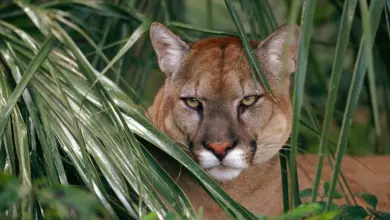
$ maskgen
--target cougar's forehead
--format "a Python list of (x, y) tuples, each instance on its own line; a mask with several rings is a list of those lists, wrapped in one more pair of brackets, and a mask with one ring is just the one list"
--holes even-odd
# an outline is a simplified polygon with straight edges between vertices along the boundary
[(248, 77), (250, 74), (247, 61), (239, 39), (237, 38), (211, 38), (207, 39), (201, 40), (191, 46), (191, 62), (186, 65), (187, 69), (194, 74), (198, 73), (199, 76), (199, 71), (211, 70), (211, 72), (216, 75), (222, 75), (227, 73), (231, 70), (237, 70), (237, 72), (243, 74), (237, 76), (242, 77)]
[[(182, 91), (189, 93), (184, 95), (192, 95), (197, 97), (206, 99), (227, 98), (237, 98), (251, 91), (245, 91), (248, 90), (255, 90), (256, 86), (254, 84), (247, 61), (240, 42), (238, 38), (212, 38), (199, 41), (191, 46), (191, 61), (185, 65), (183, 71), (190, 80), (188, 80), (189, 84), (184, 85)], [(222, 95), (226, 97), (221, 97)]]

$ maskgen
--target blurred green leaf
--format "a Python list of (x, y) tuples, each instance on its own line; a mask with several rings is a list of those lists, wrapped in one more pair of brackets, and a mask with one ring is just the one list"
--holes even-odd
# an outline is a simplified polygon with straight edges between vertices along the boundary
[(301, 198), (310, 197), (312, 193), (312, 188), (309, 188), (301, 190), (299, 194)]
[(364, 200), (364, 201), (374, 209), (376, 209), (376, 207), (378, 203), (378, 201), (375, 195), (369, 193), (365, 193), (361, 192), (354, 195), (361, 198)]
[(345, 205), (340, 207), (340, 214), (334, 219), (337, 220), (364, 220), (368, 215), (368, 214), (365, 209), (359, 206), (349, 206)]
[(167, 220), (176, 220), (177, 218), (176, 219), (176, 214), (172, 212), (169, 212), (165, 217), (164, 219)]
[(5, 213), (6, 210), (11, 208), (11, 205), (18, 202), (21, 198), (23, 195), (21, 189), (21, 185), (18, 179), (13, 176), (0, 172), (0, 207), (1, 213)]
[(157, 220), (158, 218), (157, 214), (154, 212), (152, 212), (146, 215), (141, 218), (143, 220)]
[(326, 213), (325, 213), (306, 218), (306, 220), (333, 220), (339, 215), (339, 211), (331, 211)]
[[(329, 190), (330, 184), (327, 180), (324, 184), (324, 195), (328, 195), (329, 194)], [(333, 198), (338, 199), (342, 198), (343, 197), (336, 189), (334, 192)]]
[(285, 219), (297, 219), (306, 217), (317, 212), (321, 209), (321, 206), (319, 204), (315, 203), (310, 203), (308, 204), (302, 204), (282, 216), (269, 218), (270, 220)]
[(374, 210), (368, 207), (367, 209), (371, 216), (372, 217), (375, 219), (381, 220), (385, 220), (390, 219), (390, 213), (383, 212), (376, 210)]

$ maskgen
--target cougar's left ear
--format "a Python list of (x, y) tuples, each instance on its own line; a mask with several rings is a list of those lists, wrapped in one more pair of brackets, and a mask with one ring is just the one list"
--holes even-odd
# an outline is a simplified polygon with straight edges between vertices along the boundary
[[(255, 51), (257, 57), (264, 67), (267, 72), (279, 78), (282, 70), (284, 58), (284, 51), (285, 49), (289, 50), (287, 62), (284, 67), (287, 72), (286, 76), (289, 76), (291, 73), (296, 71), (297, 65), (297, 60), (299, 41), (300, 28), (296, 25), (288, 25), (286, 24), (281, 26), (268, 37), (259, 44)], [(288, 45), (285, 47), (288, 40), (290, 40)], [(287, 38), (290, 37), (290, 39)]]
[(190, 48), (187, 44), (178, 37), (171, 32), (170, 30), (160, 23), (154, 22), (151, 26), (150, 30), (150, 34), (153, 47), (158, 57), (158, 61), (160, 69), (168, 76), (169, 76), (173, 73), (177, 72), (180, 67), (183, 58), (186, 52), (188, 52)]

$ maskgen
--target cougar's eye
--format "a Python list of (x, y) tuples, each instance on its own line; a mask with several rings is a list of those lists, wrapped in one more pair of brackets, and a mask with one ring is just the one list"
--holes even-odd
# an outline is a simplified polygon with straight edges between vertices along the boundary
[(192, 108), (197, 109), (201, 107), (201, 104), (199, 100), (195, 98), (189, 97), (191, 98), (183, 98), (183, 100), (187, 106), (191, 107)]
[(240, 104), (243, 106), (250, 106), (252, 105), (257, 101), (260, 96), (254, 95), (250, 95), (252, 96), (246, 96), (241, 100)]

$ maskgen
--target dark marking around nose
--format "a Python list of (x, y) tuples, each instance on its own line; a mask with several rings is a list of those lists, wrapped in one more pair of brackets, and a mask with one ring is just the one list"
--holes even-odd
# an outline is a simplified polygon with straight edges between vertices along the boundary
[(251, 142), (250, 140), (250, 148), (252, 152), (252, 153), (249, 159), (250, 163), (253, 164), (253, 159), (254, 161), (255, 154), (257, 150), (257, 144), (256, 140), (252, 140)]
[(251, 150), (254, 154), (257, 150), (257, 144), (255, 140), (252, 140), (250, 143)]

